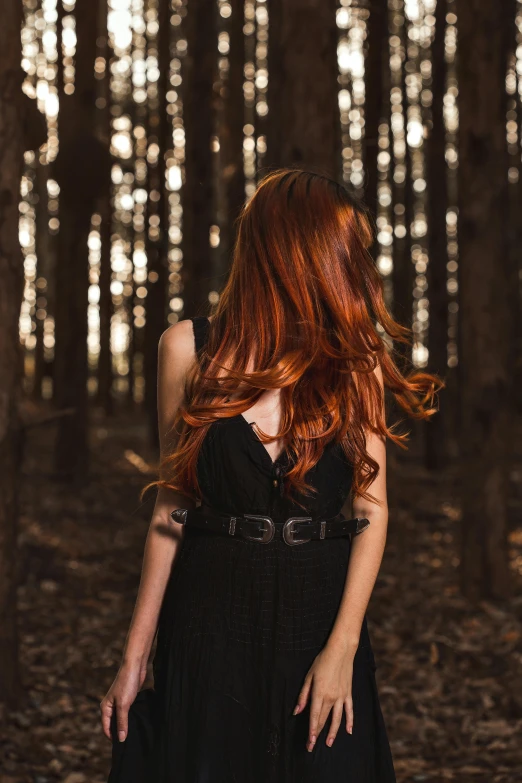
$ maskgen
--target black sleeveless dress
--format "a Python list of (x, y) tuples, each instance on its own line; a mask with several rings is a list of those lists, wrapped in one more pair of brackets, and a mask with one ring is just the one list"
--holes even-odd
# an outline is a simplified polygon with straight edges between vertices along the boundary
[[(186, 528), (161, 611), (154, 667), (155, 687), (160, 718), (154, 741), (152, 769), (146, 780), (151, 783), (394, 783), (395, 774), (375, 680), (375, 663), (365, 618), (354, 662), (353, 686), (354, 718), (353, 735), (347, 734), (343, 720), (332, 748), (325, 745), (329, 718), (311, 753), (306, 749), (309, 721), (309, 706), (298, 716), (292, 714), (307, 671), (328, 638), (341, 601), (350, 553), (350, 538), (336, 538), (290, 546), (277, 537), (267, 545)], [(198, 457), (198, 476), (204, 502), (224, 514), (259, 513), (281, 521), (293, 515), (304, 515), (303, 509), (282, 494), (280, 477), (288, 464), (286, 452), (274, 462), (244, 415), (212, 424)], [(331, 444), (306, 479), (319, 490), (314, 500), (306, 499), (307, 511), (313, 516), (331, 517), (339, 512), (351, 490), (353, 473), (339, 445)], [(193, 318), (197, 351), (203, 347), (208, 331), (208, 318)]]

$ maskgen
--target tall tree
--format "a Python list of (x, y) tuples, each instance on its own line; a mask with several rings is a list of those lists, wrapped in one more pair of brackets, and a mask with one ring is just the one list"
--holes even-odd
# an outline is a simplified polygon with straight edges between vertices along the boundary
[(340, 150), (340, 126), (338, 100), (338, 82), (336, 4), (335, 0), (271, 0), (268, 4), (270, 25), (268, 59), (269, 80), (268, 87), (267, 150), (266, 163), (269, 167), (292, 166), (317, 168), (336, 178), (340, 176), (341, 161)]
[(73, 479), (83, 479), (88, 469), (88, 394), (87, 390), (88, 370), (87, 335), (88, 272), (89, 268), (87, 243), (91, 220), (97, 199), (107, 191), (106, 181), (110, 174), (110, 160), (107, 147), (95, 136), (95, 99), (96, 95), (94, 65), (97, 52), (96, 45), (98, 12), (97, 5), (89, 0), (77, 0), (75, 7), (77, 44), (76, 49), (74, 93), (70, 94), (61, 93), (59, 123), (60, 145), (55, 168), (55, 175), (60, 188), (60, 231), (56, 275), (55, 352), (54, 382), (55, 386), (55, 403), (62, 409), (70, 409), (72, 415), (59, 419), (55, 456), (55, 468), (61, 476)]
[(168, 89), (170, 69), (170, 5), (168, 0), (160, 0), (158, 9), (159, 31), (157, 41), (160, 79), (159, 77), (157, 99), (149, 115), (150, 142), (154, 139), (158, 145), (159, 151), (156, 164), (149, 168), (149, 194), (157, 194), (152, 206), (159, 222), (159, 230), (152, 236), (149, 228), (147, 244), (148, 267), (149, 271), (146, 304), (146, 319), (144, 343), (145, 404), (153, 443), (158, 445), (157, 418), (157, 356), (159, 339), (167, 324), (168, 253), (169, 241), (168, 203), (165, 187), (166, 154), (172, 143), (172, 126), (166, 111), (166, 94)]
[(366, 178), (365, 187), (365, 201), (375, 215), (377, 214), (378, 202), (378, 183), (379, 179), (377, 161), (379, 149), (379, 127), (382, 122), (385, 50), (388, 44), (387, 4), (373, 0), (370, 6), (370, 15), (368, 25), (368, 50), (365, 68), (366, 78), (365, 121), (364, 154)]
[(40, 147), (47, 142), (48, 131), (45, 116), (38, 109), (35, 101), (24, 94), (22, 96), (24, 124), (24, 142), (26, 150), (35, 151), (35, 160), (33, 174), (33, 183), (32, 200), (35, 210), (35, 248), (37, 264), (35, 277), (36, 281), (36, 295), (35, 308), (36, 312), (34, 336), (36, 342), (34, 350), (34, 367), (32, 375), (32, 394), (35, 399), (41, 399), (42, 383), (46, 370), (44, 356), (44, 319), (39, 317), (41, 311), (49, 307), (48, 281), (52, 273), (52, 251), (49, 233), (47, 204), (48, 200), (47, 182), (48, 178), (48, 167), (45, 163), (45, 156), (39, 154)]
[(462, 517), (461, 581), (464, 592), (473, 599), (483, 596), (504, 597), (509, 591), (509, 574), (507, 550), (507, 483), (510, 435), (510, 387), (513, 367), (510, 355), (512, 322), (507, 235), (508, 193), (505, 123), (505, 59), (503, 17), (493, 0), (458, 0), (459, 40), (458, 76), (459, 86), (459, 245), (460, 249), (459, 356), (461, 411), (460, 449)]
[[(98, 378), (97, 401), (107, 415), (113, 414), (112, 379), (111, 323), (113, 314), (113, 305), (110, 287), (112, 275), (111, 260), (112, 216), (111, 181), (110, 177), (105, 177), (105, 190), (99, 207), (101, 216), (100, 235), (101, 247), (99, 287), (100, 291), (99, 307), (100, 321), (100, 352), (98, 362)], [(101, 121), (98, 135), (109, 149), (110, 148), (111, 122), (110, 58), (109, 38), (107, 28), (107, 0), (98, 0), (98, 11), (99, 19), (98, 54), (104, 58), (106, 65), (99, 91), (99, 96), (102, 100), (102, 108), (99, 113)]]
[(183, 85), (183, 114), (185, 130), (185, 182), (182, 192), (183, 214), (183, 266), (181, 272), (183, 285), (184, 315), (188, 317), (202, 311), (208, 305), (209, 283), (211, 267), (210, 229), (214, 221), (213, 162), (211, 143), (215, 130), (214, 117), (215, 100), (214, 95), (214, 84), (216, 65), (216, 4), (198, 0), (189, 0), (186, 20), (187, 48)]
[(19, 399), (22, 362), (18, 330), (18, 325), (23, 286), (23, 267), (18, 235), (18, 208), (23, 158), (23, 138), (24, 130), (20, 32), (22, 19), (21, 3), (2, 3), (2, 24), (0, 28), (0, 275), (1, 282), (0, 289), (0, 694), (7, 702), (14, 703), (19, 689), (18, 654), (16, 623), (16, 557), (17, 479), (21, 449), (21, 430), (17, 404)]
[(111, 341), (111, 323), (113, 312), (113, 306), (110, 286), (112, 277), (111, 260), (111, 225), (112, 215), (110, 186), (108, 191), (102, 200), (101, 207), (101, 224), (100, 229), (101, 243), (100, 276), (99, 280), (100, 294), (99, 306), (100, 310), (100, 351), (98, 365), (98, 403), (107, 415), (113, 414), (112, 384), (113, 380)]
[[(513, 389), (515, 394), (514, 401), (518, 413), (522, 413), (522, 396), (519, 391), (522, 386), (522, 218), (522, 169), (520, 151), (522, 140), (522, 103), (519, 89), (515, 89), (515, 95), (512, 97), (505, 94), (507, 103), (506, 110), (510, 119), (516, 117), (518, 125), (518, 137), (516, 142), (509, 145), (510, 156), (509, 165), (511, 170), (519, 172), (515, 181), (510, 177), (509, 198), (510, 203), (509, 238), (512, 306), (514, 314), (513, 346), (512, 351), (514, 370), (514, 378)], [(518, 31), (516, 22), (519, 5), (518, 0), (507, 0), (503, 11), (505, 42), (504, 46), (510, 68), (516, 71), (517, 65)]]
[(245, 198), (245, 182), (243, 158), (243, 145), (245, 113), (243, 89), (245, 57), (244, 14), (244, 0), (231, 0), (232, 13), (230, 18), (229, 33), (230, 48), (229, 55), (229, 68), (224, 101), (223, 122), (220, 138), (222, 153), (222, 175), (225, 189), (226, 215), (223, 236), (225, 255), (224, 262), (228, 261), (235, 238), (235, 224)]
[[(428, 281), (429, 317), (428, 345), (430, 370), (444, 377), (447, 373), (448, 311), (446, 210), (448, 199), (444, 112), (445, 79), (446, 75), (445, 54), (446, 0), (437, 0), (435, 15), (435, 34), (432, 52), (432, 126), (427, 145), (427, 160), (429, 247)], [(426, 424), (426, 464), (429, 469), (439, 469), (445, 464), (448, 455), (447, 440), (448, 431), (447, 416), (448, 394), (441, 394), (439, 414)]]
[[(51, 271), (51, 246), (48, 225), (49, 218), (47, 209), (48, 195), (47, 189), (48, 171), (48, 166), (39, 159), (37, 154), (34, 185), (36, 190), (37, 198), (35, 209), (35, 226), (36, 230), (35, 243), (37, 263), (37, 296), (47, 298), (46, 310), (49, 302), (47, 286), (40, 288), (40, 281), (48, 282)], [(32, 392), (35, 399), (40, 399), (42, 392), (42, 383), (46, 371), (44, 353), (44, 319), (37, 317), (35, 324), (35, 335), (36, 341)], [(45, 122), (44, 117), (40, 114), (41, 119)], [(37, 311), (41, 308), (37, 305)]]
[[(393, 292), (393, 310), (395, 319), (408, 328), (412, 329), (414, 268), (412, 261), (412, 249), (411, 228), (413, 220), (412, 166), (411, 151), (407, 138), (408, 108), (407, 84), (406, 79), (409, 66), (407, 24), (403, 7), (402, 12), (404, 21), (399, 28), (403, 58), (400, 76), (400, 84), (402, 96), (402, 108), (404, 120), (404, 178), (399, 182), (396, 177), (395, 169), (393, 176), (393, 198), (395, 222), (400, 214), (401, 219), (400, 224), (404, 226), (404, 232), (399, 235), (394, 230), (392, 286)], [(409, 366), (411, 362), (411, 348), (398, 342), (396, 349)]]

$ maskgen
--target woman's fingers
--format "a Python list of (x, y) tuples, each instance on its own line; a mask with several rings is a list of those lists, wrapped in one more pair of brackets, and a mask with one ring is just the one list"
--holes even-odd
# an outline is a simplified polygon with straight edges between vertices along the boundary
[(332, 698), (327, 698), (317, 695), (312, 701), (310, 720), (310, 728), (307, 748), (310, 752), (314, 748), (317, 738), (323, 729), (334, 704)]
[(352, 734), (353, 728), (354, 715), (353, 710), (353, 701), (351, 695), (345, 699), (344, 705), (346, 716), (346, 729), (348, 733)]
[(334, 702), (331, 698), (327, 699), (323, 699), (322, 709), (320, 713), (317, 736), (320, 734), (324, 727), (333, 708)]
[(121, 743), (126, 739), (128, 731), (128, 719), (129, 705), (124, 701), (117, 700), (114, 696), (110, 695), (103, 699), (100, 706), (103, 732), (108, 739), (112, 741), (111, 728), (111, 720), (113, 715), (114, 709), (116, 709), (117, 729), (118, 739)]
[(102, 727), (104, 735), (111, 741), (110, 725), (111, 719), (113, 712), (113, 700), (109, 697), (107, 697), (102, 700), (100, 706)]
[(351, 696), (347, 697), (344, 702), (340, 699), (333, 701), (318, 695), (312, 697), (310, 713), (310, 722), (307, 749), (312, 751), (331, 711), (331, 716), (330, 727), (327, 734), (326, 744), (331, 747), (337, 735), (343, 716), (343, 707), (346, 712), (346, 729), (348, 733), (352, 734), (353, 728), (353, 702)]
[(311, 707), (310, 709), (309, 732), (307, 748), (309, 751), (313, 750), (318, 735), (320, 731), (320, 726), (323, 709), (323, 701), (321, 696), (312, 695)]
[(312, 675), (308, 674), (305, 679), (304, 683), (298, 698), (296, 706), (294, 710), (293, 714), (296, 715), (302, 711), (306, 705), (309, 696), (312, 680)]
[(342, 718), (343, 708), (343, 704), (342, 700), (337, 700), (334, 704), (332, 711), (332, 716), (327, 738), (326, 743), (330, 748), (332, 746), (337, 734)]
[(129, 705), (124, 702), (119, 702), (116, 704), (117, 716), (117, 726), (118, 738), (119, 742), (122, 742), (126, 739), (128, 730), (128, 717)]

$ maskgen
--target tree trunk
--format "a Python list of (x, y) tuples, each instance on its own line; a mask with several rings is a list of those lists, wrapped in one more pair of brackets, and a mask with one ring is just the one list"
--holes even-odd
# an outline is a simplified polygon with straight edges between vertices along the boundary
[(222, 239), (224, 248), (223, 254), (225, 270), (230, 261), (236, 233), (236, 221), (245, 200), (245, 182), (243, 156), (243, 145), (245, 114), (243, 90), (245, 55), (245, 39), (243, 31), (244, 21), (244, 0), (231, 0), (232, 12), (229, 30), (230, 39), (229, 68), (224, 105), (224, 120), (220, 140), (222, 152), (222, 175), (225, 189), (226, 217)]
[[(393, 311), (395, 319), (400, 323), (410, 329), (412, 328), (413, 310), (413, 298), (414, 268), (411, 255), (411, 227), (413, 219), (413, 199), (411, 175), (411, 153), (407, 138), (408, 102), (406, 87), (406, 65), (408, 60), (407, 49), (407, 20), (401, 27), (402, 42), (405, 52), (405, 59), (402, 64), (401, 81), (402, 100), (405, 128), (404, 126), (405, 157), (404, 161), (405, 173), (404, 182), (400, 184), (394, 181), (393, 188), (393, 203), (395, 208), (401, 203), (404, 208), (403, 220), (405, 228), (405, 235), (399, 238), (394, 234), (392, 283), (393, 295)], [(397, 342), (395, 348), (407, 365), (411, 364), (411, 347)]]
[(341, 176), (340, 129), (338, 98), (338, 85), (336, 0), (271, 0), (268, 4), (270, 25), (268, 59), (269, 80), (268, 87), (267, 149), (266, 164), (270, 167), (293, 166), (313, 169), (335, 178)]
[[(100, 324), (100, 351), (98, 363), (98, 376), (97, 401), (107, 416), (114, 412), (114, 404), (112, 392), (113, 377), (111, 339), (111, 323), (114, 310), (111, 289), (112, 274), (111, 261), (112, 213), (112, 187), (111, 178), (107, 177), (105, 183), (106, 191), (101, 200), (99, 207), (101, 217), (100, 234), (101, 245), (99, 286), (100, 290), (99, 308)], [(100, 136), (109, 149), (111, 133), (111, 116), (110, 63), (110, 49), (107, 28), (107, 0), (98, 0), (99, 28), (98, 44), (99, 54), (105, 58), (107, 64), (102, 83), (101, 96), (105, 102), (101, 115), (102, 127)]]
[[(447, 168), (445, 158), (445, 128), (443, 110), (446, 71), (445, 64), (445, 30), (446, 0), (438, 0), (435, 15), (435, 35), (432, 53), (432, 129), (427, 145), (426, 166), (427, 170), (428, 190), (429, 260), (427, 272), (429, 307), (429, 329), (428, 334), (429, 370), (445, 377), (448, 371), (447, 359), (448, 326), (447, 255), (446, 212), (448, 199), (447, 182)], [(440, 469), (446, 464), (448, 456), (447, 439), (447, 418), (448, 392), (440, 394), (440, 406), (438, 415), (426, 423), (426, 466), (430, 469)]]
[[(511, 283), (510, 287), (512, 302), (514, 327), (512, 336), (513, 378), (512, 390), (514, 394), (514, 407), (518, 414), (522, 414), (522, 395), (519, 391), (522, 387), (522, 171), (520, 151), (522, 143), (522, 104), (519, 91), (517, 88), (513, 97), (505, 93), (506, 103), (506, 111), (510, 111), (511, 118), (515, 114), (518, 124), (518, 134), (517, 143), (509, 144), (509, 168), (518, 171), (518, 178), (516, 182), (510, 180), (509, 191), (509, 250)], [(503, 10), (505, 42), (504, 46), (510, 66), (516, 69), (518, 45), (516, 19), (519, 6), (518, 0), (508, 0)], [(520, 81), (520, 73), (517, 80)]]
[(23, 263), (18, 237), (20, 179), (23, 165), (23, 140), (22, 81), (20, 32), (22, 17), (20, 3), (4, 3), (0, 36), (0, 316), (0, 698), (10, 704), (15, 705), (20, 688), (16, 618), (16, 549), (17, 485), (21, 454), (21, 432), (17, 405), (21, 386), (22, 364), (18, 327), (23, 287)]
[[(511, 277), (512, 283), (511, 288), (513, 300), (514, 320), (515, 327), (513, 337), (513, 362), (514, 368), (513, 372), (515, 397), (515, 405), (518, 413), (522, 415), (522, 395), (519, 391), (522, 387), (522, 167), (520, 161), (520, 153), (518, 153), (516, 162), (519, 170), (518, 181), (510, 186), (511, 194), (510, 206), (511, 226), (510, 234), (511, 246)], [(519, 97), (519, 109), (518, 113), (519, 127), (519, 134), (522, 134), (522, 105)], [(522, 139), (519, 138), (519, 143), (522, 147)]]
[(72, 415), (60, 419), (55, 452), (55, 469), (63, 478), (83, 480), (88, 469), (88, 396), (87, 311), (89, 278), (88, 249), (87, 242), (91, 218), (98, 198), (106, 191), (107, 179), (110, 175), (110, 159), (107, 148), (94, 135), (95, 90), (94, 63), (96, 55), (97, 21), (97, 5), (89, 0), (77, 0), (75, 7), (77, 42), (75, 66), (75, 89), (72, 95), (61, 94), (59, 122), (60, 146), (55, 168), (56, 178), (60, 187), (60, 230), (56, 276), (55, 359), (54, 378), (56, 403), (59, 408), (73, 410)]
[(101, 246), (99, 286), (100, 290), (99, 308), (100, 316), (100, 351), (98, 365), (98, 403), (103, 409), (106, 415), (111, 415), (114, 409), (112, 391), (113, 374), (112, 367), (111, 334), (111, 324), (113, 312), (113, 306), (111, 288), (112, 271), (111, 266), (111, 237), (112, 220), (110, 182), (109, 190), (103, 200), (101, 207), (101, 217), (100, 234)]
[[(35, 208), (36, 235), (35, 240), (37, 264), (37, 280), (43, 279), (47, 282), (49, 278), (50, 265), (49, 260), (51, 250), (50, 246), (48, 226), (48, 198), (47, 189), (48, 167), (40, 162), (37, 152), (37, 158), (35, 176), (35, 184), (38, 198)], [(46, 373), (44, 353), (44, 319), (36, 317), (36, 328), (35, 332), (36, 342), (34, 356), (34, 370), (32, 382), (32, 395), (37, 400), (41, 400), (43, 379)], [(47, 301), (45, 309), (48, 313), (48, 293), (46, 284), (46, 288), (37, 288), (37, 298), (45, 297)]]
[(147, 233), (147, 250), (149, 275), (146, 302), (146, 318), (144, 344), (145, 403), (149, 424), (149, 431), (154, 445), (159, 446), (157, 407), (157, 366), (158, 344), (162, 333), (167, 326), (168, 254), (169, 245), (168, 234), (168, 203), (165, 190), (166, 153), (172, 142), (172, 126), (166, 111), (166, 95), (169, 81), (170, 61), (170, 6), (167, 0), (160, 0), (159, 9), (159, 31), (157, 40), (160, 78), (158, 84), (157, 107), (150, 112), (149, 127), (151, 127), (151, 119), (155, 123), (153, 133), (156, 137), (159, 148), (158, 160), (154, 167), (149, 168), (149, 192), (156, 190), (159, 194), (159, 198), (155, 203), (155, 213), (159, 218), (159, 230), (154, 240)]
[(496, 4), (482, 0), (458, 0), (459, 40), (458, 80), (459, 84), (459, 145), (460, 157), (458, 173), (459, 199), (460, 290), (459, 363), (461, 395), (461, 422), (460, 445), (462, 520), (461, 582), (464, 593), (474, 599), (481, 597), (505, 597), (509, 591), (506, 511), (510, 432), (510, 389), (512, 366), (510, 354), (512, 325), (510, 302), (507, 235), (508, 194), (504, 96), (506, 59), (503, 44), (503, 20)]
[(388, 24), (386, 3), (374, 1), (370, 8), (370, 16), (368, 26), (368, 51), (366, 63), (365, 131), (364, 142), (364, 156), (366, 177), (365, 190), (365, 202), (377, 217), (378, 207), (378, 186), (379, 178), (377, 165), (379, 134), (379, 127), (382, 120), (384, 73), (384, 48), (387, 43)]
[(213, 159), (210, 141), (215, 131), (214, 120), (214, 96), (213, 87), (216, 65), (216, 8), (214, 3), (211, 7), (203, 0), (190, 0), (186, 21), (188, 51), (185, 63), (185, 72), (183, 94), (183, 114), (185, 130), (185, 182), (182, 191), (183, 215), (183, 266), (181, 272), (183, 286), (184, 316), (189, 317), (206, 312), (208, 305), (212, 260), (209, 238), (214, 214), (213, 193)]

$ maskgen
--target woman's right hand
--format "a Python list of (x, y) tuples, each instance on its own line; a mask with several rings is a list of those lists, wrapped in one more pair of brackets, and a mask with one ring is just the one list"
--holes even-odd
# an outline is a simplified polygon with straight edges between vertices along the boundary
[(103, 732), (108, 739), (112, 740), (110, 725), (114, 710), (116, 710), (117, 736), (120, 742), (125, 741), (128, 731), (128, 712), (146, 678), (146, 666), (123, 664), (109, 690), (100, 705)]

